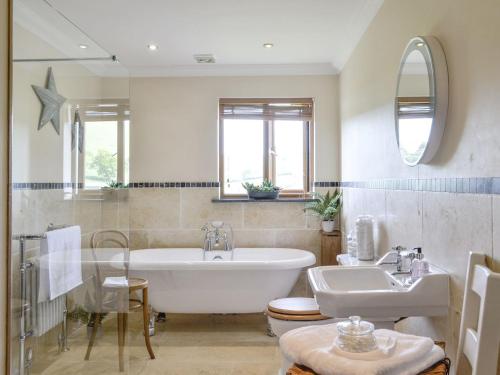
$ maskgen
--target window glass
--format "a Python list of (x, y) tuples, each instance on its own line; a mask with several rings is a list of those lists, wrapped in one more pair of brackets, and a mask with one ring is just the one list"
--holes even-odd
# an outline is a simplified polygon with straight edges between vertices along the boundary
[(86, 188), (101, 187), (106, 186), (113, 181), (117, 181), (117, 160), (118, 148), (117, 121), (87, 121), (85, 124), (85, 141), (84, 174), (84, 183)]
[(274, 122), (274, 141), (276, 180), (276, 185), (283, 189), (290, 190), (303, 190), (304, 186), (304, 122), (300, 121), (282, 121), (278, 120)]
[(223, 128), (224, 140), (223, 144), (224, 166), (224, 192), (227, 194), (245, 194), (246, 192), (242, 186), (242, 183), (247, 182), (258, 184), (262, 183), (264, 177), (263, 173), (264, 129), (264, 122), (260, 120), (230, 119), (223, 120)]

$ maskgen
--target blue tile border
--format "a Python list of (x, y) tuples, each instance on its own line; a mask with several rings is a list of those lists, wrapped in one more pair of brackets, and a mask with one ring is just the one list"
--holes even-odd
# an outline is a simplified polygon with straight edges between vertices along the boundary
[(59, 190), (68, 188), (75, 189), (77, 188), (82, 189), (83, 187), (83, 183), (72, 183), (50, 182), (37, 182), (35, 183), (12, 183), (12, 189), (15, 190)]
[(221, 184), (218, 182), (132, 182), (127, 186), (132, 189), (143, 188), (218, 188)]
[[(217, 182), (133, 182), (128, 184), (128, 188), (134, 189), (141, 188), (218, 188), (220, 184)], [(70, 183), (48, 182), (38, 182), (34, 183), (12, 183), (12, 190), (59, 190), (67, 188), (77, 189), (83, 189), (83, 183)]]
[[(451, 178), (409, 179), (378, 179), (363, 181), (318, 181), (314, 182), (314, 187), (329, 187), (336, 188), (340, 187), (349, 188), (374, 189), (415, 191), (438, 192), (456, 193), (479, 194), (491, 194), (500, 195), (500, 177), (477, 177), (457, 178), (453, 177)], [(131, 189), (154, 188), (219, 188), (221, 183), (210, 181), (208, 182), (131, 182), (128, 187)], [(60, 190), (68, 188), (77, 189), (83, 189), (83, 183), (40, 182), (34, 183), (12, 183), (12, 190)]]
[[(364, 181), (343, 181), (338, 183), (341, 187), (350, 188), (374, 189), (395, 190), (417, 191), (434, 192), (458, 193), (475, 194), (500, 194), (500, 177), (475, 177), (459, 178), (454, 177), (450, 178), (409, 179), (380, 179)], [(328, 186), (337, 186), (332, 183)], [(316, 183), (315, 186), (323, 186)]]

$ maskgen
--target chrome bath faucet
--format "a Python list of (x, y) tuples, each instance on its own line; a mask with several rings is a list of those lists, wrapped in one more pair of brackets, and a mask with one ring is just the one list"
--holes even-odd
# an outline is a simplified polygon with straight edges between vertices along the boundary
[(204, 251), (209, 251), (218, 250), (229, 251), (233, 250), (232, 241), (232, 233), (228, 234), (228, 232), (232, 232), (231, 227), (225, 224), (221, 221), (215, 221), (205, 224), (200, 230), (205, 231), (204, 246)]

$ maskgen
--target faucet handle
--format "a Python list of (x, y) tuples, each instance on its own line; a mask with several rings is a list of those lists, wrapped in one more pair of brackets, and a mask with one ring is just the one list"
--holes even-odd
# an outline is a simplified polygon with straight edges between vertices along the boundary
[(223, 227), (224, 226), (224, 222), (222, 221), (212, 221), (211, 224), (213, 227), (219, 229)]
[(400, 245), (399, 245), (395, 247), (392, 247), (392, 250), (397, 252), (399, 254), (403, 251), (407, 250), (406, 249), (406, 248)]

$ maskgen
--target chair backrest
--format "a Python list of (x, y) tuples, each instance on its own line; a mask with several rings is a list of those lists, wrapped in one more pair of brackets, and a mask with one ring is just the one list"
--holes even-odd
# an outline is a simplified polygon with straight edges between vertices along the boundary
[(101, 276), (99, 265), (98, 257), (96, 253), (96, 250), (103, 247), (117, 247), (123, 249), (123, 267), (125, 271), (125, 275), (128, 276), (129, 264), (130, 257), (129, 248), (129, 240), (125, 233), (121, 231), (117, 230), (101, 230), (93, 233), (91, 237), (90, 243), (92, 251), (92, 255), (96, 266), (96, 274), (99, 280)]
[(129, 240), (124, 232), (116, 230), (101, 230), (93, 233), (90, 240), (90, 243), (95, 271), (96, 281), (95, 285), (96, 293), (96, 308), (100, 309), (102, 304), (103, 294), (102, 288), (105, 277), (101, 269), (102, 261), (97, 254), (100, 248), (113, 248), (122, 249), (122, 267), (116, 268), (124, 270), (124, 275), (128, 280), (129, 262), (130, 259)]
[(500, 273), (492, 272), (486, 265), (485, 254), (470, 253), (469, 257), (461, 322), (457, 358), (457, 368), (461, 368), (461, 361), (467, 359), (471, 367), (473, 375), (497, 375), (497, 369), (500, 340)]

